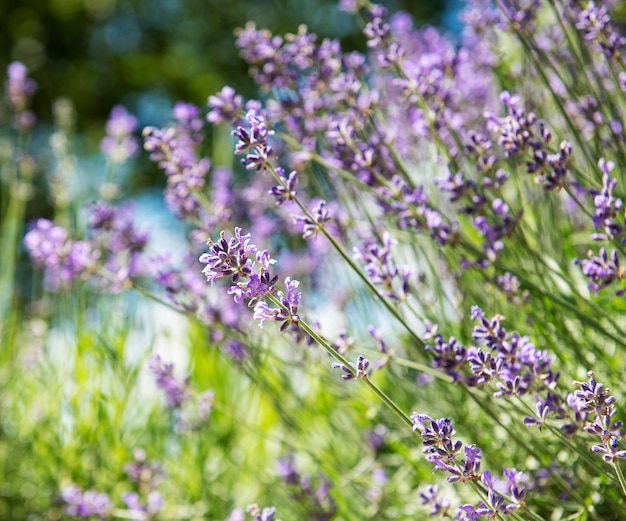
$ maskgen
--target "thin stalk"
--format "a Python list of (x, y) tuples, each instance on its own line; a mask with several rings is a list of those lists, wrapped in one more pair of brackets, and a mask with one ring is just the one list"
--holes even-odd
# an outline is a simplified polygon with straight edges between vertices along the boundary
[(626, 481), (625, 479), (618, 460), (617, 460), (612, 463), (613, 467), (621, 488), (623, 494), (626, 496)]
[[(353, 367), (348, 360), (339, 353), (305, 321), (300, 319), (299, 323), (300, 327), (324, 349), (328, 353), (344, 367), (346, 367), (351, 374), (355, 374)], [(389, 397), (366, 376), (359, 378), (378, 396), (380, 400), (402, 420), (408, 427), (413, 427), (413, 423), (410, 417)], [(269, 300), (280, 306), (280, 301), (271, 295)]]
[[(317, 229), (322, 233), (348, 265), (378, 298), (384, 306), (400, 323), (413, 338), (420, 348), (425, 348), (425, 345), (421, 339), (406, 322), (396, 308), (382, 295), (378, 289), (369, 279), (352, 258), (326, 228), (322, 223), (318, 223)], [(295, 196), (294, 201), (307, 218), (316, 223), (315, 218), (299, 199)], [(278, 174), (270, 163), (267, 167), (274, 177), (284, 188), (288, 188), (284, 180)]]

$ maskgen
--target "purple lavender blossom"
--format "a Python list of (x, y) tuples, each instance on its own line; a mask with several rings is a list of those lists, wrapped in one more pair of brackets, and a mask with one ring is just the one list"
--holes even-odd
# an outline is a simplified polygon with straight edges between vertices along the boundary
[[(590, 249), (588, 252), (588, 259), (583, 260), (577, 259), (573, 263), (581, 266), (583, 274), (591, 281), (588, 285), (588, 289), (593, 290), (596, 294), (601, 290), (626, 277), (626, 270), (620, 266), (619, 258), (616, 250), (613, 250), (610, 256), (605, 247), (601, 248), (598, 256), (594, 255)], [(626, 289), (616, 291), (616, 295), (620, 296), (626, 293)]]
[[(235, 228), (235, 235), (226, 241), (225, 232), (221, 232), (219, 241), (215, 243), (209, 239), (210, 252), (202, 255), (199, 260), (206, 265), (202, 271), (212, 285), (218, 278), (230, 277), (232, 282), (227, 292), (234, 296), (235, 303), (240, 304), (247, 300), (249, 307), (254, 307), (254, 319), (258, 321), (261, 328), (266, 320), (282, 322), (280, 330), (284, 331), (291, 326), (297, 330), (299, 325), (298, 306), (302, 294), (297, 291), (299, 281), (287, 277), (284, 282), (286, 293), (278, 290), (275, 286), (279, 276), (271, 276), (270, 267), (275, 261), (266, 250), (258, 251), (256, 246), (250, 243), (250, 234), (241, 235), (241, 228)], [(268, 300), (278, 306), (270, 307)]]
[(246, 510), (253, 517), (254, 521), (275, 521), (276, 509), (273, 507), (268, 507), (261, 510), (256, 503), (248, 506)]
[(134, 461), (125, 465), (124, 469), (130, 481), (137, 484), (141, 489), (146, 488), (152, 490), (164, 481), (166, 475), (164, 470), (157, 462), (151, 461), (147, 461), (144, 449), (135, 449), (133, 455)]
[(209, 96), (208, 101), (208, 105), (210, 109), (206, 117), (207, 121), (215, 125), (233, 121), (239, 117), (243, 116), (243, 99), (241, 95), (236, 95), (233, 87), (225, 86), (217, 95)]
[(601, 50), (608, 59), (617, 56), (626, 43), (626, 39), (614, 31), (608, 11), (605, 5), (598, 7), (595, 2), (591, 1), (586, 9), (579, 11), (576, 27), (583, 35), (584, 39), (595, 43)]
[(435, 485), (429, 485), (424, 491), (420, 492), (421, 504), (430, 507), (430, 516), (436, 516), (447, 517), (450, 506), (449, 500), (440, 496), (439, 486)]
[(287, 178), (283, 169), (278, 166), (275, 170), (277, 175), (281, 178), (281, 185), (272, 186), (271, 190), (267, 193), (275, 197), (277, 205), (281, 205), (288, 200), (294, 200), (296, 193), (296, 185), (297, 173), (294, 169)]
[[(610, 240), (616, 237), (620, 237), (624, 230), (624, 206), (623, 202), (620, 198), (614, 197), (612, 193), (617, 185), (617, 180), (610, 177), (610, 172), (615, 168), (615, 163), (601, 158), (598, 162), (598, 166), (603, 174), (603, 184), (601, 191), (590, 190), (586, 191), (593, 197), (593, 202), (595, 209), (593, 218), (593, 222), (596, 230), (602, 230), (603, 233), (597, 233), (591, 236), (593, 240)], [(622, 242), (626, 240), (622, 237)]]
[(24, 243), (34, 264), (44, 269), (44, 285), (50, 292), (61, 288), (66, 290), (73, 281), (94, 272), (97, 268), (100, 252), (93, 248), (91, 244), (81, 241), (73, 241), (68, 238), (68, 231), (46, 219), (39, 219), (24, 238)]
[(591, 370), (588, 374), (589, 382), (574, 382), (580, 389), (574, 392), (575, 397), (582, 402), (578, 407), (579, 411), (590, 416), (584, 427), (585, 431), (600, 439), (601, 444), (592, 446), (591, 451), (601, 455), (605, 462), (614, 463), (619, 459), (626, 459), (626, 450), (621, 450), (619, 446), (619, 440), (623, 439), (625, 434), (623, 427), (623, 422), (612, 420), (617, 412), (615, 405), (616, 398), (610, 395), (610, 390), (596, 380), (594, 374)]
[(174, 117), (179, 121), (176, 126), (159, 129), (152, 127), (147, 127), (143, 129), (144, 147), (150, 154), (150, 158), (155, 161), (168, 177), (165, 198), (167, 206), (180, 218), (201, 219), (202, 207), (199, 196), (206, 183), (206, 177), (211, 167), (211, 162), (206, 158), (199, 158), (197, 150), (203, 139), (202, 126), (199, 109), (191, 105), (178, 103), (174, 110)]
[(164, 502), (161, 494), (156, 491), (151, 491), (148, 495), (145, 504), (142, 504), (139, 494), (132, 492), (124, 493), (123, 500), (131, 514), (135, 514), (131, 521), (146, 521), (154, 518), (154, 517), (163, 507)]
[(238, 140), (235, 147), (235, 154), (240, 155), (246, 155), (242, 162), (248, 170), (264, 170), (268, 168), (271, 160), (274, 158), (274, 151), (269, 144), (269, 137), (274, 134), (274, 131), (268, 129), (267, 121), (265, 117), (253, 110), (249, 110), (244, 118), (249, 125), (246, 127), (242, 125), (238, 126), (232, 133)]
[[(392, 239), (388, 232), (384, 232), (382, 238), (382, 248), (375, 239), (366, 239), (361, 247), (354, 247), (353, 252), (353, 257), (363, 263), (365, 272), (370, 281), (375, 284), (383, 287), (383, 295), (398, 301), (403, 301), (408, 295), (411, 289), (409, 283), (409, 279), (411, 274), (408, 266), (403, 266), (400, 270), (396, 265), (391, 256), (391, 246), (398, 242)], [(394, 289), (394, 281), (398, 280), (399, 289)]]
[(96, 517), (97, 519), (104, 520), (110, 518), (114, 506), (108, 495), (91, 490), (83, 492), (77, 486), (71, 486), (62, 491), (61, 497), (66, 506), (65, 511), (67, 514), (84, 518)]
[(426, 350), (434, 353), (433, 367), (441, 370), (453, 377), (454, 381), (464, 380), (460, 372), (467, 362), (467, 350), (455, 337), (451, 337), (447, 343), (440, 334), (434, 334), (435, 346), (427, 345)]
[(206, 276), (208, 282), (214, 284), (218, 278), (227, 277), (232, 277), (232, 283), (236, 284), (240, 278), (247, 278), (253, 273), (253, 261), (250, 257), (256, 254), (257, 250), (256, 246), (250, 243), (250, 234), (241, 235), (241, 228), (235, 228), (235, 235), (228, 240), (224, 231), (220, 232), (220, 238), (216, 244), (210, 238), (207, 242), (211, 251), (200, 256), (200, 262), (207, 265), (201, 272)]
[(333, 363), (333, 368), (341, 368), (344, 373), (342, 376), (342, 380), (365, 379), (369, 377), (369, 367), (370, 363), (368, 359), (359, 354), (355, 363), (350, 363), (350, 367), (337, 363)]
[(149, 368), (155, 374), (157, 387), (165, 392), (167, 405), (171, 408), (180, 408), (190, 397), (188, 386), (189, 376), (182, 381), (173, 376), (174, 368), (173, 363), (164, 363), (159, 355), (155, 355), (150, 362)]
[(282, 322), (280, 329), (282, 332), (291, 326), (298, 327), (299, 323), (298, 307), (301, 296), (301, 292), (296, 291), (299, 285), (299, 281), (290, 279), (288, 276), (284, 282), (287, 291), (286, 295), (279, 291), (275, 295), (280, 301), (282, 307), (276, 308), (270, 308), (264, 300), (259, 301), (254, 308), (254, 319), (259, 321), (259, 326), (263, 328), (263, 324), (266, 320)]
[(19, 62), (12, 62), (7, 69), (6, 94), (9, 104), (14, 115), (14, 125), (17, 130), (24, 131), (33, 128), (36, 122), (36, 118), (33, 112), (28, 109), (30, 99), (37, 89), (37, 84), (32, 79), (28, 78), (28, 70), (25, 65)]
[(327, 207), (326, 201), (321, 200), (317, 203), (312, 212), (312, 217), (304, 216), (306, 215), (296, 217), (296, 222), (303, 222), (303, 238), (307, 239), (316, 235), (324, 224), (329, 222), (332, 218)]
[(137, 118), (131, 114), (122, 106), (118, 105), (113, 108), (106, 126), (106, 135), (101, 142), (101, 149), (109, 162), (116, 164), (124, 163), (129, 159), (137, 154), (139, 150), (139, 140), (132, 135), (138, 128), (139, 123)]
[(450, 419), (446, 418), (435, 420), (424, 414), (413, 413), (412, 418), (413, 424), (413, 431), (419, 430), (422, 436), (424, 448), (423, 453), (427, 455), (427, 460), (434, 464), (435, 469), (451, 474), (447, 482), (455, 482), (480, 481), (486, 489), (488, 494), (488, 505), (481, 501), (476, 508), (471, 505), (465, 505), (459, 508), (466, 519), (477, 519), (486, 515), (493, 516), (494, 512), (510, 513), (520, 507), (526, 492), (521, 483), (521, 475), (514, 469), (505, 469), (504, 473), (507, 481), (503, 491), (501, 487), (496, 487), (497, 478), (487, 470), (481, 473), (480, 468), (482, 458), (481, 449), (473, 445), (463, 446), (462, 442), (453, 440), (455, 429)]

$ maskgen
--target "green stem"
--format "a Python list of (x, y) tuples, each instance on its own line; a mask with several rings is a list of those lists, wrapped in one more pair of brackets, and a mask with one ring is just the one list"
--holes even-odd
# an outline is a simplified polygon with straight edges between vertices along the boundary
[[(348, 265), (376, 296), (384, 306), (400, 323), (413, 338), (420, 348), (425, 348), (425, 344), (407, 323), (395, 307), (385, 298), (352, 258), (326, 228), (322, 223), (318, 223), (317, 229), (322, 233)], [(315, 218), (299, 199), (295, 196), (294, 201), (307, 218), (313, 222), (317, 222)], [(276, 171), (274, 167), (270, 164), (268, 168), (274, 177), (284, 188), (288, 188), (284, 180)]]
[(620, 485), (623, 494), (626, 496), (626, 481), (618, 460), (617, 460), (613, 462), (613, 464), (614, 470)]

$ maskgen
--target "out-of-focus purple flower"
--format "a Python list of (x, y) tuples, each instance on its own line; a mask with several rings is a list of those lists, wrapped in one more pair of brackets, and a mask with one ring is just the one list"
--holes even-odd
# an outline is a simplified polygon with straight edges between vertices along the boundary
[[(374, 239), (366, 239), (361, 247), (354, 247), (353, 252), (353, 257), (363, 263), (366, 274), (372, 283), (383, 287), (383, 294), (388, 297), (398, 301), (404, 300), (408, 295), (410, 291), (409, 279), (411, 274), (409, 270), (408, 266), (403, 266), (400, 271), (391, 257), (391, 246), (398, 242), (390, 237), (389, 232), (384, 232), (382, 238), (382, 246)], [(397, 289), (394, 288), (394, 281), (398, 280)]]
[(373, 431), (369, 431), (367, 434), (367, 445), (369, 449), (373, 451), (377, 451), (384, 447), (386, 438), (388, 433), (387, 428), (381, 424), (377, 424)]
[(138, 128), (139, 123), (137, 118), (131, 114), (122, 106), (118, 105), (113, 108), (106, 126), (106, 135), (101, 142), (101, 149), (107, 158), (109, 162), (117, 164), (123, 163), (138, 153), (139, 149), (139, 140), (132, 135)]
[(95, 517), (101, 520), (108, 519), (111, 515), (114, 506), (108, 495), (91, 490), (81, 491), (77, 486), (71, 486), (62, 491), (61, 498), (66, 505), (65, 512), (70, 515), (86, 518)]
[(204, 136), (202, 132), (204, 125), (203, 121), (201, 117), (202, 112), (200, 108), (192, 104), (181, 102), (177, 102), (174, 107), (172, 113), (173, 117), (177, 120), (180, 134), (186, 137), (196, 146), (203, 142)]
[(142, 254), (148, 242), (148, 236), (147, 232), (137, 229), (134, 223), (132, 209), (129, 205), (112, 206), (103, 200), (89, 207), (90, 242), (101, 251), (106, 253), (106, 257), (103, 262), (113, 280), (106, 281), (112, 291), (120, 291), (131, 285), (131, 279), (143, 276), (146, 270)]
[(540, 0), (503, 0), (500, 5), (509, 24), (515, 32), (530, 33), (535, 30), (535, 21), (541, 5)]
[(602, 51), (607, 58), (611, 58), (618, 54), (626, 43), (626, 39), (614, 31), (608, 11), (605, 5), (598, 7), (595, 2), (590, 1), (586, 9), (579, 11), (576, 27), (583, 35), (584, 39), (595, 43)]
[(44, 269), (44, 281), (46, 288), (51, 291), (55, 291), (60, 288), (66, 289), (75, 279), (86, 276), (94, 272), (98, 265), (100, 252), (92, 247), (89, 243), (81, 241), (71, 241), (66, 230), (45, 219), (39, 219), (24, 238), (24, 243), (35, 265)]
[(225, 352), (236, 364), (241, 365), (246, 360), (248, 356), (245, 345), (238, 341), (234, 340), (228, 340), (225, 345)]
[[(380, 187), (378, 191), (385, 200), (380, 203), (387, 215), (394, 216), (398, 219), (400, 228), (411, 228), (429, 232), (433, 240), (440, 245), (453, 244), (458, 240), (457, 222), (447, 223), (441, 213), (434, 209), (429, 202), (429, 198), (422, 186), (415, 188), (410, 188), (400, 176), (396, 175), (391, 180), (389, 187)], [(390, 199), (394, 202), (386, 202)]]
[(335, 502), (329, 494), (332, 486), (330, 482), (322, 475), (315, 479), (310, 476), (300, 474), (295, 464), (295, 459), (292, 453), (285, 458), (278, 459), (277, 466), (279, 475), (283, 481), (288, 487), (291, 495), (294, 500), (302, 504), (307, 510), (308, 517), (317, 521), (330, 521), (335, 515), (337, 511), (337, 506)]
[(37, 89), (37, 83), (28, 77), (28, 70), (25, 65), (20, 62), (12, 62), (7, 69), (6, 94), (9, 104), (14, 115), (14, 125), (16, 129), (22, 131), (31, 129), (36, 124), (36, 118), (33, 112), (28, 109), (30, 99)]
[(150, 362), (149, 368), (155, 374), (157, 386), (165, 392), (168, 407), (175, 408), (180, 408), (190, 397), (188, 386), (188, 376), (184, 380), (180, 380), (173, 376), (174, 368), (173, 363), (164, 363), (159, 355), (155, 355)]
[(164, 502), (161, 494), (155, 490), (149, 493), (145, 504), (142, 504), (139, 494), (132, 492), (124, 493), (123, 500), (130, 512), (136, 516), (131, 518), (134, 521), (147, 521), (154, 518), (155, 514), (162, 510)]
[[(608, 240), (621, 236), (624, 231), (624, 205), (621, 199), (613, 196), (613, 191), (617, 185), (617, 180), (610, 177), (610, 172), (615, 168), (615, 163), (601, 158), (598, 162), (598, 166), (603, 174), (603, 185), (600, 191), (592, 190), (587, 191), (593, 198), (593, 202), (595, 209), (593, 219), (595, 229), (603, 232), (592, 235), (592, 239), (597, 240)], [(622, 241), (626, 240), (622, 237)]]
[(252, 504), (247, 507), (247, 512), (253, 517), (254, 521), (276, 521), (275, 517), (276, 513), (276, 509), (273, 507), (267, 507), (262, 510), (256, 504)]
[(243, 509), (239, 508), (235, 509), (234, 509), (226, 520), (227, 521), (245, 521), (245, 513)]
[(209, 111), (206, 117), (209, 122), (216, 125), (225, 122), (232, 122), (243, 115), (243, 99), (241, 95), (237, 95), (232, 87), (226, 86), (217, 94), (208, 97), (208, 101)]
[(432, 516), (436, 516), (447, 517), (447, 514), (450, 507), (450, 501), (446, 498), (441, 497), (438, 485), (432, 485), (427, 487), (424, 491), (420, 492), (421, 504), (429, 506), (431, 510), (429, 513)]
[(530, 294), (528, 290), (521, 290), (520, 280), (515, 276), (508, 272), (503, 275), (496, 277), (496, 283), (505, 294), (508, 301), (516, 305), (525, 304), (528, 300)]
[[(616, 250), (613, 250), (610, 256), (605, 247), (601, 248), (598, 256), (594, 255), (592, 251), (588, 251), (588, 259), (581, 260), (577, 258), (574, 263), (581, 266), (583, 274), (591, 281), (588, 285), (588, 288), (597, 294), (600, 290), (609, 286), (615, 282), (620, 280), (626, 277), (626, 269), (620, 266), (619, 258)], [(626, 294), (626, 289), (615, 292), (619, 296)]]
[(146, 458), (146, 452), (142, 449), (135, 449), (133, 454), (134, 461), (125, 465), (124, 469), (129, 479), (138, 485), (142, 488), (146, 487), (152, 490), (164, 481), (166, 475), (164, 470), (158, 463), (153, 461), (149, 462)]
[(306, 239), (314, 236), (320, 231), (320, 227), (332, 219), (327, 207), (326, 201), (321, 200), (317, 203), (312, 212), (312, 216), (310, 217), (304, 215), (296, 217), (296, 222), (303, 222), (303, 238)]
[(531, 112), (527, 114), (524, 109), (520, 107), (520, 98), (511, 94), (507, 91), (503, 91), (500, 96), (501, 102), (507, 107), (508, 115), (502, 118), (490, 113), (486, 113), (488, 122), (486, 127), (498, 136), (498, 143), (507, 157), (517, 157), (525, 159), (526, 171), (530, 174), (536, 174), (535, 181), (541, 184), (545, 190), (559, 189), (567, 185), (570, 166), (572, 158), (572, 145), (565, 140), (560, 144), (558, 152), (552, 153), (548, 147), (552, 140), (552, 135), (543, 122), (538, 122), (535, 114)]
[(165, 193), (166, 204), (179, 218), (190, 219), (200, 219), (202, 211), (202, 206), (199, 199), (201, 192), (205, 185), (207, 175), (212, 166), (210, 160), (198, 157), (198, 148), (203, 139), (200, 110), (192, 105), (180, 103), (175, 106), (174, 115), (178, 123), (174, 126), (160, 129), (153, 127), (147, 127), (143, 129), (144, 147), (150, 154), (150, 158), (155, 161), (168, 177)]

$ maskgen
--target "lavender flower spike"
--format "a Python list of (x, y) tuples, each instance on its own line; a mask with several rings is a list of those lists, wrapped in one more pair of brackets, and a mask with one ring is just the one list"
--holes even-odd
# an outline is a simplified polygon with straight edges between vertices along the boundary
[(279, 521), (275, 519), (276, 509), (272, 507), (265, 508), (261, 511), (257, 504), (253, 504), (247, 507), (248, 513), (253, 517), (254, 521)]
[(626, 459), (626, 450), (619, 450), (619, 440), (624, 438), (623, 422), (619, 421), (612, 421), (617, 411), (614, 404), (616, 400), (615, 396), (610, 396), (610, 390), (596, 380), (594, 374), (591, 370), (588, 374), (589, 382), (574, 382), (580, 389), (575, 392), (575, 396), (581, 403), (578, 407), (580, 412), (589, 414), (588, 421), (584, 428), (586, 432), (598, 437), (601, 441), (601, 445), (594, 445), (590, 451), (601, 455), (605, 462), (613, 463), (620, 459)]
[(254, 319), (259, 321), (259, 326), (263, 328), (263, 324), (266, 320), (283, 322), (280, 329), (282, 331), (286, 330), (290, 325), (299, 326), (298, 306), (301, 296), (301, 292), (296, 291), (299, 285), (299, 281), (290, 279), (288, 276), (285, 280), (285, 285), (288, 289), (286, 295), (279, 291), (277, 296), (280, 300), (282, 307), (278, 308), (270, 308), (265, 301), (261, 301), (256, 304), (254, 310)]
[(124, 107), (118, 105), (113, 108), (106, 126), (106, 136), (101, 142), (101, 149), (107, 158), (111, 163), (118, 164), (123, 163), (138, 153), (139, 149), (139, 143), (137, 138), (132, 135), (137, 129), (139, 124), (138, 119), (127, 111)]
[(252, 261), (250, 257), (257, 252), (256, 246), (250, 243), (250, 234), (241, 235), (241, 228), (235, 228), (235, 236), (226, 241), (225, 232), (221, 232), (219, 240), (215, 244), (210, 238), (207, 242), (211, 251), (200, 256), (200, 262), (207, 265), (201, 272), (207, 277), (207, 281), (213, 284), (218, 278), (227, 277), (232, 277), (232, 282), (235, 283), (242, 277), (249, 277), (252, 272)]
[(184, 402), (188, 400), (190, 396), (188, 390), (187, 382), (188, 378), (183, 381), (176, 379), (173, 374), (173, 363), (164, 363), (158, 354), (152, 358), (150, 365), (150, 369), (156, 376), (156, 380), (157, 386), (165, 392), (168, 407), (175, 408), (181, 407)]
[[(284, 331), (290, 326), (299, 327), (298, 307), (301, 295), (297, 290), (300, 282), (287, 277), (284, 282), (287, 292), (278, 291), (275, 286), (279, 276), (271, 276), (270, 268), (274, 261), (267, 250), (258, 251), (256, 246), (250, 243), (250, 234), (241, 235), (241, 229), (236, 227), (235, 236), (227, 240), (225, 232), (221, 232), (220, 238), (216, 243), (209, 239), (210, 252), (202, 255), (199, 260), (207, 266), (202, 270), (209, 282), (214, 283), (218, 278), (232, 277), (228, 293), (234, 296), (235, 302), (240, 304), (248, 300), (248, 307), (254, 307), (254, 319), (258, 321), (261, 328), (266, 320), (283, 322), (280, 331)], [(266, 301), (271, 295), (271, 300), (279, 307), (271, 308)]]
[(239, 139), (235, 147), (235, 154), (240, 155), (247, 154), (242, 161), (246, 168), (250, 170), (262, 170), (267, 168), (269, 161), (273, 158), (274, 152), (268, 142), (270, 136), (274, 134), (274, 131), (267, 128), (267, 123), (265, 117), (257, 113), (253, 110), (249, 110), (246, 115), (245, 118), (249, 125), (248, 129), (242, 125), (237, 127), (231, 134)]
[(110, 499), (106, 494), (97, 492), (92, 490), (82, 491), (77, 486), (71, 486), (62, 491), (61, 498), (66, 505), (65, 512), (69, 515), (85, 518), (94, 518), (102, 520), (109, 518), (114, 505)]

